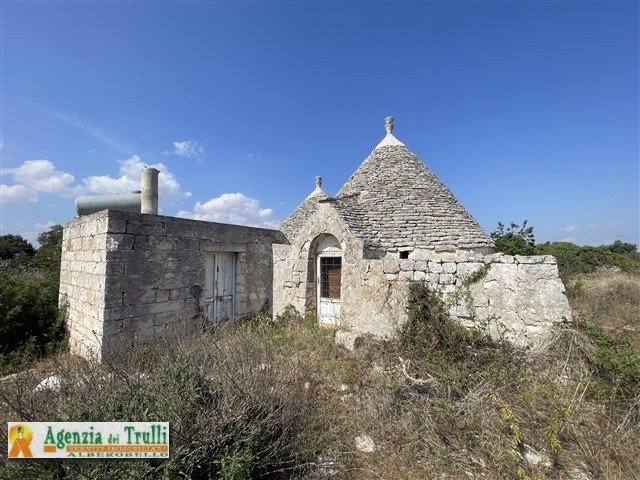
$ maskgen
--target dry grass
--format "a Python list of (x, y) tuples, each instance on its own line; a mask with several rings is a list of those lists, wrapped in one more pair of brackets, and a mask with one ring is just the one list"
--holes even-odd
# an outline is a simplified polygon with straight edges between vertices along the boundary
[[(214, 331), (121, 356), (115, 362), (95, 366), (64, 355), (40, 362), (34, 370), (0, 384), (0, 420), (169, 420), (172, 428), (172, 461), (158, 464), (147, 462), (6, 462), (0, 472), (13, 478), (245, 478), (448, 479), (471, 478), (512, 479), (640, 479), (640, 388), (622, 391), (598, 362), (598, 345), (586, 330), (569, 326), (558, 329), (548, 347), (534, 356), (503, 345), (472, 341), (453, 358), (444, 345), (430, 344), (426, 350), (391, 342), (368, 340), (357, 352), (348, 352), (333, 343), (331, 332), (299, 319), (274, 325), (261, 318), (253, 322), (228, 324)], [(579, 317), (604, 320), (603, 327), (616, 332), (633, 321), (632, 305), (637, 278), (584, 278), (582, 287), (571, 299)], [(53, 372), (64, 380), (60, 391), (33, 392), (35, 385)], [(377, 446), (373, 454), (356, 450), (355, 436), (369, 435)], [(610, 300), (604, 315), (602, 298)]]
[(633, 345), (636, 349), (640, 349), (640, 276), (621, 273), (603, 274), (584, 275), (570, 281), (569, 289), (571, 306), (577, 317), (594, 322), (607, 332), (624, 339)]

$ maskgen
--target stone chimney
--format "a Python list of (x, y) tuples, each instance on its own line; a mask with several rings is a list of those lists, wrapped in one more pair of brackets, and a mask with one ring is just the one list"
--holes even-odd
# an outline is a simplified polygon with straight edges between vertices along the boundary
[(156, 215), (158, 214), (158, 178), (159, 172), (156, 168), (146, 167), (142, 169), (141, 182), (141, 213)]

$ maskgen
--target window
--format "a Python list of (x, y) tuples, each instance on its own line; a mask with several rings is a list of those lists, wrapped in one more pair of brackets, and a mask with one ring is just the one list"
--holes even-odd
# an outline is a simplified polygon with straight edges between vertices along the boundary
[(409, 251), (400, 251), (399, 254), (399, 258), (402, 259), (408, 259), (409, 257)]
[(335, 256), (337, 257), (320, 257), (320, 279), (321, 297), (324, 298), (340, 299), (341, 279), (341, 257)]

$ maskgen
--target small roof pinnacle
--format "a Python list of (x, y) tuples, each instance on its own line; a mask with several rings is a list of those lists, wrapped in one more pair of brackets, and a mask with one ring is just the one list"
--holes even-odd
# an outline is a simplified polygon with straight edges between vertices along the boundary
[(394, 117), (389, 116), (385, 118), (385, 123), (386, 135), (384, 139), (376, 146), (374, 150), (380, 147), (385, 146), (404, 146), (404, 144), (397, 139), (393, 134), (394, 124)]
[(390, 116), (385, 118), (385, 127), (388, 134), (392, 134), (394, 126), (394, 117)]
[(322, 182), (323, 180), (321, 176), (316, 176), (315, 179), (315, 188), (307, 198), (308, 198), (320, 195), (323, 196), (327, 196), (326, 192), (322, 189)]

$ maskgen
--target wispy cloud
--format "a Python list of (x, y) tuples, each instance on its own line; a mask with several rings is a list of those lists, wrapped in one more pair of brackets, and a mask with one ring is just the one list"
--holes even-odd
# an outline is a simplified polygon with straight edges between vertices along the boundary
[(111, 135), (105, 132), (103, 129), (92, 126), (81, 120), (75, 116), (65, 112), (45, 107), (41, 107), (51, 115), (67, 124), (77, 128), (81, 130), (110, 147), (119, 152), (124, 154), (131, 155), (132, 149), (118, 141)]
[(186, 140), (184, 141), (177, 141), (173, 142), (174, 150), (172, 151), (164, 151), (162, 155), (175, 155), (179, 157), (197, 159), (200, 163), (205, 152), (204, 148), (198, 141), (192, 140)]
[(569, 225), (563, 229), (563, 231), (570, 232), (572, 232), (578, 230), (579, 226), (577, 225)]
[(563, 242), (572, 242), (576, 239), (575, 238), (574, 236), (569, 236), (571, 237), (566, 237), (561, 239), (560, 241)]
[(50, 220), (45, 223), (37, 223), (37, 222), (34, 224), (36, 228), (46, 229), (56, 224), (51, 220)]

